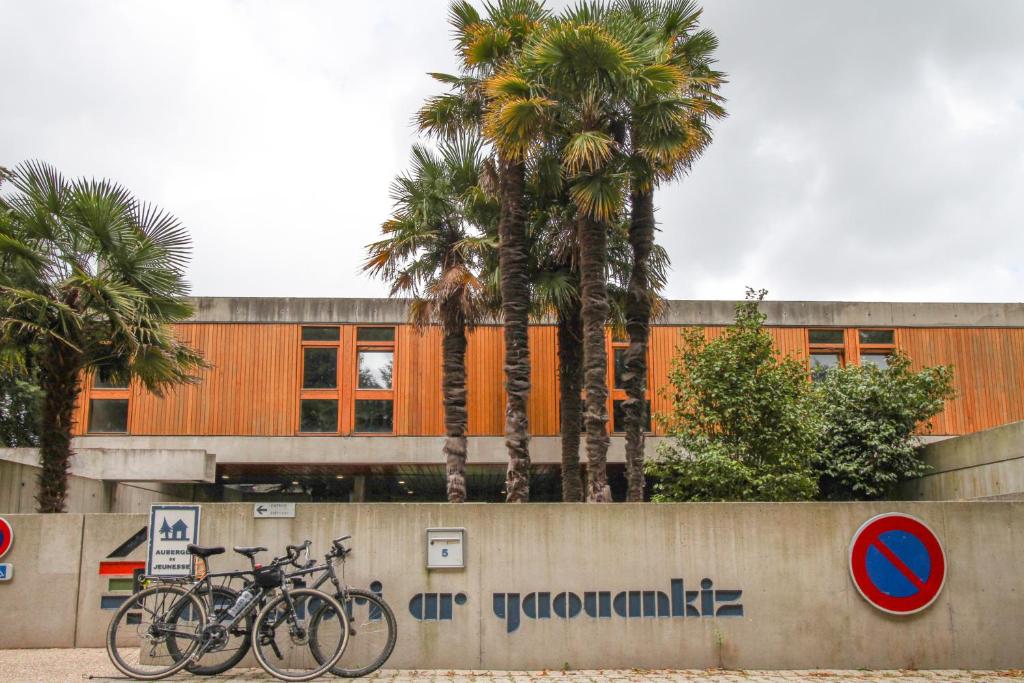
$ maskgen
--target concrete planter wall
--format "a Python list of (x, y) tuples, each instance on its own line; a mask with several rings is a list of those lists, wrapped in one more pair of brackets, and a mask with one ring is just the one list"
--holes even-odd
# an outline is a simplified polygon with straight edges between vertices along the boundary
[[(355, 551), (348, 565), (347, 579), (358, 586), (378, 582), (399, 619), (399, 642), (389, 667), (502, 669), (671, 667), (676, 668), (1019, 668), (1024, 662), (1020, 639), (1024, 624), (1024, 502), (945, 503), (605, 505), (299, 504), (295, 519), (254, 519), (252, 504), (205, 504), (200, 539), (203, 544), (265, 545), (279, 553), (285, 544), (310, 538), (321, 553), (331, 537), (352, 533)], [(0, 585), (0, 605), (8, 625), (0, 631), (0, 648), (101, 646), (110, 612), (99, 609), (108, 581), (97, 572), (109, 553), (146, 524), (146, 514), (10, 515), (17, 541), (3, 561), (15, 564), (15, 580)], [(870, 517), (886, 511), (904, 511), (925, 520), (944, 544), (948, 563), (947, 583), (934, 605), (911, 617), (893, 617), (870, 607), (851, 584), (846, 552), (855, 530)], [(467, 539), (465, 570), (426, 571), (425, 528), (465, 527)], [(230, 552), (212, 559), (214, 570), (243, 564)], [(126, 559), (144, 559), (144, 544)]]

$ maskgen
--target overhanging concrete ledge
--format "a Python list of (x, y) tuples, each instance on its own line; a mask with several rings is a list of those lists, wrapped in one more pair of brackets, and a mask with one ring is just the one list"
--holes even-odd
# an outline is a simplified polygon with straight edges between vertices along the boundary
[[(70, 467), (70, 475), (91, 479), (122, 482), (214, 483), (216, 474), (216, 455), (203, 449), (145, 448), (122, 448), (110, 447), (90, 448), (76, 448)], [(38, 448), (2, 448), (0, 452), (0, 459), (36, 467), (41, 466)]]

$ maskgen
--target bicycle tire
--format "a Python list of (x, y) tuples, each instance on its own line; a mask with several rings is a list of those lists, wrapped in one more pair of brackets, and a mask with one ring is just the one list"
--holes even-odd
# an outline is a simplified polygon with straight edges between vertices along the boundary
[[(199, 634), (207, 622), (205, 607), (197, 597), (180, 587), (168, 585), (159, 585), (136, 593), (124, 602), (114, 614), (108, 627), (106, 637), (106, 649), (111, 662), (121, 673), (138, 680), (159, 680), (175, 674), (186, 666), (200, 644)], [(186, 604), (191, 604), (199, 618), (199, 630), (190, 647), (178, 657), (167, 656), (173, 662), (165, 668), (155, 670), (144, 670), (134, 667), (124, 660), (118, 649), (118, 634), (121, 618), (126, 616), (125, 626), (137, 626), (133, 629), (125, 629), (127, 635), (133, 631), (139, 635), (141, 630), (141, 621), (135, 625), (131, 623), (129, 612), (134, 611), (156, 613), (146, 608), (145, 601), (161, 593), (172, 594), (178, 597), (170, 602), (167, 612), (182, 611)]]
[[(210, 661), (207, 655), (213, 653), (204, 653), (198, 661), (186, 665), (185, 670), (192, 674), (202, 676), (211, 676), (226, 672), (238, 664), (248, 652), (251, 646), (251, 635), (255, 616), (250, 612), (244, 619), (243, 623), (246, 630), (241, 642), (232, 655), (224, 661), (213, 664), (203, 664), (204, 661)], [(221, 599), (220, 604), (229, 607), (233, 605), (237, 599), (238, 592), (225, 586), (219, 586), (212, 589), (214, 595), (210, 604), (214, 606), (215, 612), (207, 616), (213, 620), (217, 615), (218, 595)], [(176, 649), (176, 645), (172, 640), (167, 649)], [(206, 591), (200, 591), (198, 595), (204, 595)], [(216, 652), (222, 652), (225, 650), (217, 650)]]
[[(379, 618), (383, 620), (388, 632), (383, 649), (370, 664), (363, 666), (346, 666), (344, 655), (335, 666), (330, 668), (330, 672), (335, 676), (347, 678), (357, 678), (365, 676), (381, 668), (392, 654), (397, 641), (397, 621), (392, 609), (382, 597), (375, 593), (360, 589), (348, 589), (345, 602), (346, 614), (351, 621), (354, 611), (351, 604), (352, 600), (366, 600), (368, 604), (368, 614), (372, 617), (375, 609), (379, 610)], [(350, 623), (350, 634), (357, 642), (360, 632), (360, 627)], [(311, 649), (315, 658), (320, 661), (323, 655), (317, 651), (316, 642), (311, 642)], [(311, 622), (311, 629), (321, 616), (319, 610)], [(341, 599), (340, 593), (337, 597)]]
[[(340, 602), (334, 597), (319, 590), (308, 588), (288, 589), (288, 595), (293, 602), (304, 597), (308, 600), (320, 600), (322, 604), (315, 614), (321, 614), (330, 606), (342, 622), (341, 630), (342, 636), (335, 652), (323, 661), (314, 658), (318, 665), (316, 669), (300, 674), (285, 673), (277, 669), (270, 663), (263, 650), (263, 634), (269, 615), (274, 614), (282, 603), (286, 603), (284, 594), (280, 594), (268, 602), (256, 617), (252, 633), (256, 636), (252, 641), (252, 650), (260, 666), (268, 673), (281, 680), (290, 681), (307, 681), (325, 674), (342, 657), (350, 636), (350, 630), (347, 616)], [(311, 627), (307, 630), (307, 645), (315, 640), (316, 630)]]

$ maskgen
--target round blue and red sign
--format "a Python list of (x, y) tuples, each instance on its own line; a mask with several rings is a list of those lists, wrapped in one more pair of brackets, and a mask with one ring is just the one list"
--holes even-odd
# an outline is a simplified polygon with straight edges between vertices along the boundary
[(5, 555), (12, 545), (14, 536), (12, 527), (4, 518), (0, 517), (0, 559)]
[(946, 560), (944, 550), (936, 535), (923, 521), (904, 513), (885, 513), (869, 519), (856, 532), (850, 545), (849, 558), (851, 577), (860, 594), (873, 606), (890, 614), (907, 615), (921, 611), (933, 603), (943, 587), (946, 575)]

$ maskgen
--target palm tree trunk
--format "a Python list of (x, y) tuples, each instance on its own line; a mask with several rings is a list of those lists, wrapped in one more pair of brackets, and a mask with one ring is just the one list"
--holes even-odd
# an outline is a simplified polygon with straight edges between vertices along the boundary
[(39, 513), (59, 513), (64, 511), (67, 492), (67, 480), (72, 456), (71, 443), (72, 420), (76, 401), (80, 392), (81, 357), (79, 353), (58, 342), (54, 342), (45, 350), (40, 363), (40, 380), (43, 396), (39, 444), (42, 469), (39, 478), (39, 490), (36, 498)]
[(645, 484), (644, 471), (645, 430), (647, 418), (647, 358), (651, 312), (649, 261), (653, 246), (655, 221), (654, 216), (653, 191), (632, 193), (631, 221), (628, 235), (633, 254), (633, 265), (628, 286), (626, 305), (626, 328), (629, 335), (629, 345), (624, 355), (625, 370), (623, 379), (627, 398), (623, 403), (626, 445), (627, 501), (638, 502), (643, 500)]
[(499, 226), (499, 265), (501, 273), (500, 284), (504, 327), (506, 408), (505, 439), (509, 457), (506, 484), (506, 502), (526, 502), (529, 498), (529, 469), (530, 465), (527, 405), (530, 389), (530, 365), (528, 339), (528, 321), (530, 298), (528, 266), (528, 250), (522, 206), (525, 180), (525, 166), (523, 162), (500, 158), (499, 163), (499, 188), (501, 207)]
[(583, 493), (580, 466), (581, 407), (582, 371), (582, 321), (579, 308), (574, 306), (567, 310), (558, 312), (558, 347), (559, 371), (562, 498), (564, 502), (583, 502)]
[(466, 501), (466, 487), (465, 474), (467, 455), (467, 440), (466, 435), (468, 422), (465, 359), (467, 344), (464, 316), (458, 299), (451, 299), (442, 304), (443, 341), (442, 345), (443, 399), (446, 436), (443, 450), (446, 461), (446, 485), (448, 502), (461, 503)]
[(584, 382), (586, 391), (585, 416), (588, 486), (587, 499), (591, 502), (611, 502), (611, 496), (607, 478), (607, 452), (610, 442), (607, 429), (608, 414), (607, 359), (605, 340), (605, 332), (609, 309), (606, 281), (607, 231), (604, 222), (581, 215), (579, 227), (581, 284), (581, 308), (583, 331)]

